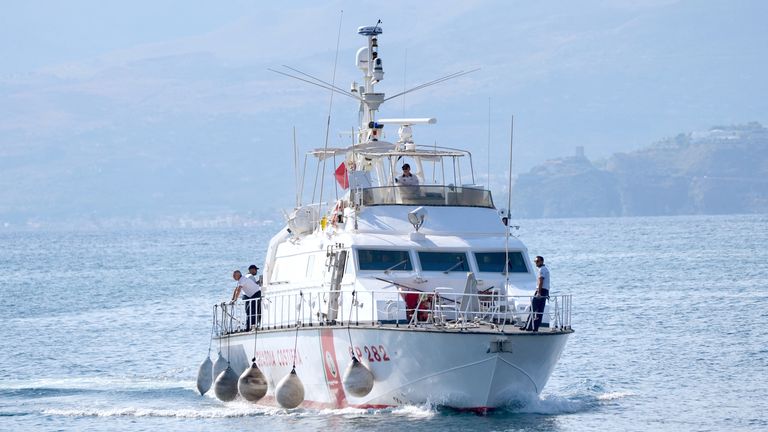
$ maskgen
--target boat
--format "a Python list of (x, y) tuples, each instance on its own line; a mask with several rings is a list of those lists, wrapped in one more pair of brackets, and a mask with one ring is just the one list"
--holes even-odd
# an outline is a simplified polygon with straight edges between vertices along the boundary
[[(348, 147), (321, 147), (309, 152), (324, 176), (335, 176), (340, 193), (336, 199), (299, 204), (286, 217), (286, 223), (268, 244), (264, 265), (260, 323), (247, 330), (244, 301), (216, 303), (213, 307), (212, 340), (220, 349), (215, 373), (218, 397), (227, 401), (237, 396), (232, 379), (226, 382), (224, 363), (231, 369), (230, 378), (257, 371), (263, 390), (255, 399), (258, 404), (287, 407), (326, 408), (379, 408), (423, 404), (482, 412), (530, 400), (542, 392), (573, 331), (571, 324), (572, 295), (550, 293), (539, 332), (522, 330), (531, 315), (531, 299), (535, 292), (536, 274), (527, 250), (508, 225), (505, 210), (496, 208), (490, 190), (476, 183), (471, 153), (462, 149), (418, 144), (413, 130), (435, 124), (436, 118), (378, 118), (380, 107), (389, 98), (374, 88), (385, 75), (378, 47), (383, 30), (378, 24), (357, 29), (368, 43), (356, 53), (356, 63), (362, 74), (362, 84), (353, 83), (348, 93), (332, 84), (317, 84), (359, 100), (359, 125)], [(410, 165), (418, 184), (403, 184), (397, 176), (405, 162)], [(292, 401), (285, 402), (280, 389), (293, 379)], [(398, 128), (395, 142), (386, 141), (385, 127)]]

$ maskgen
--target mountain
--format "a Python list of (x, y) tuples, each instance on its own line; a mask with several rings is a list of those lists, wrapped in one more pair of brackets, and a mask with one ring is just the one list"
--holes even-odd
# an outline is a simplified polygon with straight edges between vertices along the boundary
[(705, 131), (678, 135), (634, 152), (614, 154), (605, 161), (593, 162), (587, 159), (579, 147), (575, 156), (553, 159), (535, 167), (518, 178), (513, 189), (513, 201), (512, 214), (521, 217), (637, 216), (654, 215), (750, 213), (768, 212), (768, 129), (755, 122), (744, 125), (717, 126)]
[[(567, 154), (574, 143), (584, 146), (593, 158), (608, 158), (615, 152), (628, 152), (660, 137), (721, 122), (728, 124), (748, 119), (768, 121), (768, 62), (766, 58), (768, 2), (626, 1), (484, 2), (442, 1), (341, 4), (310, 2), (233, 2), (227, 5), (180, 2), (99, 2), (74, 0), (40, 8), (35, 2), (6, 2), (0, 35), (0, 163), (0, 227), (99, 224), (103, 221), (199, 220), (227, 221), (281, 219), (280, 208), (291, 208), (296, 201), (296, 172), (308, 172), (302, 191), (309, 201), (324, 182), (326, 194), (335, 186), (332, 176), (314, 179), (315, 160), (294, 162), (294, 140), (300, 155), (323, 146), (345, 147), (357, 122), (358, 101), (338, 95), (333, 101), (327, 91), (268, 71), (288, 65), (345, 89), (361, 78), (353, 60), (364, 39), (356, 35), (357, 26), (384, 22), (379, 54), (385, 65), (386, 78), (378, 88), (390, 96), (458, 71), (480, 68), (477, 72), (408, 94), (384, 104), (380, 117), (436, 117), (439, 125), (416, 129), (418, 144), (460, 147), (472, 151), (479, 184), (485, 174), (494, 191), (506, 186), (507, 157), (498, 157), (498, 145), (506, 149), (510, 116), (515, 118), (514, 172), (524, 172), (551, 156)], [(641, 213), (657, 203), (631, 200), (620, 188), (649, 187), (651, 179), (640, 185), (601, 164), (575, 160), (562, 162), (578, 172), (586, 195), (568, 195), (541, 207), (539, 193), (521, 197), (531, 214), (616, 215)], [(690, 207), (684, 183), (685, 201), (667, 203), (669, 213), (719, 207), (710, 180), (701, 180)], [(546, 178), (555, 194), (573, 178)], [(616, 167), (635, 162), (630, 152), (625, 160), (615, 160)], [(670, 178), (662, 177), (655, 188), (666, 190)]]

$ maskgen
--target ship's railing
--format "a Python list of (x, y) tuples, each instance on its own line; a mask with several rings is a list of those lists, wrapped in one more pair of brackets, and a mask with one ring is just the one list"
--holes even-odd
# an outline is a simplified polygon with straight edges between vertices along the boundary
[[(357, 292), (352, 290), (295, 292), (265, 295), (261, 300), (261, 315), (258, 324), (254, 313), (252, 327), (269, 330), (302, 326), (365, 326), (391, 324), (398, 326), (444, 328), (463, 328), (476, 327), (481, 323), (491, 323), (502, 329), (508, 326), (524, 326), (532, 314), (530, 296), (508, 296), (496, 292), (472, 294), (463, 294), (438, 288), (433, 291), (371, 291)], [(221, 303), (215, 306), (215, 331), (218, 335), (245, 331), (247, 327), (246, 303), (256, 312), (257, 302), (253, 300)], [(551, 331), (571, 329), (572, 295), (549, 295), (543, 315), (542, 327)]]
[(351, 201), (365, 206), (388, 205), (412, 205), (445, 206), (476, 207), (494, 208), (490, 191), (477, 187), (465, 187), (434, 185), (422, 185), (418, 186), (391, 186), (360, 188), (351, 190)]

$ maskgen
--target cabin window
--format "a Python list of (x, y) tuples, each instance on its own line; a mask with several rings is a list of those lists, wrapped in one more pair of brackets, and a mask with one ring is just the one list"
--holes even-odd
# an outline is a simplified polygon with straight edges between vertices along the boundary
[(469, 271), (469, 267), (466, 253), (462, 252), (420, 252), (418, 253), (422, 271), (429, 271), (458, 272), (465, 272)]
[(413, 268), (409, 252), (406, 250), (385, 250), (363, 249), (358, 249), (357, 251), (359, 270), (377, 270), (382, 271), (386, 270), (399, 271), (411, 271)]
[[(476, 252), (475, 255), (479, 272), (487, 272), (504, 273), (504, 264), (506, 253), (504, 252)], [(509, 251), (508, 271), (511, 273), (529, 273), (522, 252), (516, 251)]]

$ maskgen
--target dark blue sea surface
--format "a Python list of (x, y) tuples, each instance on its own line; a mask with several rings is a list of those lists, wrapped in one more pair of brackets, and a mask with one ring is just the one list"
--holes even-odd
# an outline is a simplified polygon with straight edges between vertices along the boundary
[(552, 291), (574, 294), (573, 326), (576, 330), (540, 399), (481, 416), (428, 406), (412, 406), (383, 410), (287, 410), (257, 407), (244, 402), (223, 403), (210, 396), (199, 397), (195, 389), (196, 368), (209, 351), (211, 305), (232, 295), (231, 270), (262, 263), (268, 240), (277, 227), (74, 232), (0, 231), (0, 430), (229, 430), (438, 431), (751, 430), (768, 430), (768, 218), (762, 215), (594, 219), (521, 220), (520, 238), (528, 245), (531, 255), (544, 255), (552, 275)]

